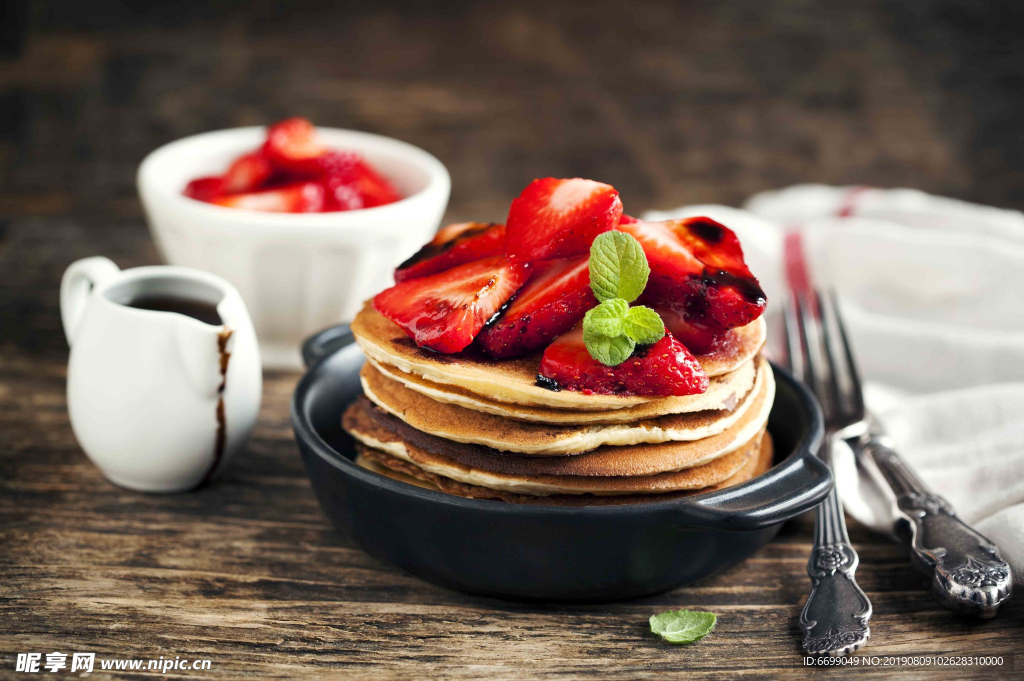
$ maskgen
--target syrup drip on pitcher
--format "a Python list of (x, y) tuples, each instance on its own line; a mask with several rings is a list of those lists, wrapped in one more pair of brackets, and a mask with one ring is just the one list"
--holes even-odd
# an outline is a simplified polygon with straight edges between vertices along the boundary
[(231, 353), (227, 351), (227, 344), (233, 332), (230, 328), (225, 327), (218, 335), (217, 341), (218, 345), (221, 381), (218, 387), (218, 401), (216, 409), (217, 428), (215, 442), (214, 460), (209, 470), (201, 484), (206, 484), (216, 471), (222, 459), (226, 443), (226, 421), (224, 399), (223, 395), (226, 387), (226, 376)]

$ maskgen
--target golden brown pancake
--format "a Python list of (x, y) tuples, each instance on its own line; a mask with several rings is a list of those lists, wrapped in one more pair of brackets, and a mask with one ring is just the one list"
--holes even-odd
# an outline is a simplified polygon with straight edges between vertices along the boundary
[(364, 394), (378, 406), (418, 430), (451, 441), (483, 445), (497, 450), (515, 452), (519, 454), (551, 456), (586, 452), (605, 445), (624, 446), (637, 444), (700, 440), (723, 432), (742, 417), (761, 391), (774, 389), (770, 367), (764, 363), (752, 388), (732, 410), (716, 410), (663, 416), (625, 424), (603, 425), (557, 425), (519, 422), (458, 406), (435, 401), (388, 378), (369, 364), (364, 366), (361, 375)]
[[(402, 472), (399, 468), (391, 468), (378, 461), (364, 455), (362, 451), (368, 449), (363, 445), (357, 443), (357, 449), (358, 453), (354, 461), (358, 465), (379, 474), (401, 482), (426, 489), (437, 491), (441, 491), (439, 487), (428, 481), (417, 478), (413, 475)], [(380, 457), (387, 457), (389, 456), (380, 452)], [(405, 463), (400, 460), (395, 459), (400, 463)]]
[[(367, 304), (356, 316), (350, 327), (365, 355), (376, 363), (393, 367), (435, 383), (453, 385), (493, 401), (522, 405), (586, 411), (603, 411), (624, 408), (666, 399), (632, 396), (590, 395), (568, 390), (554, 391), (537, 386), (536, 381), (541, 353), (509, 360), (495, 360), (471, 351), (452, 355), (443, 354), (420, 348), (396, 325)], [(749, 325), (729, 331), (726, 339), (714, 353), (696, 357), (709, 377), (733, 372), (758, 353), (766, 338), (766, 325), (760, 317)]]
[(751, 458), (736, 474), (719, 484), (695, 491), (671, 492), (655, 495), (618, 495), (596, 496), (588, 494), (576, 495), (552, 495), (540, 497), (492, 490), (479, 486), (467, 485), (429, 473), (406, 461), (357, 443), (359, 453), (355, 460), (358, 465), (395, 480), (423, 488), (465, 497), (497, 500), (515, 503), (531, 503), (541, 505), (581, 506), (588, 505), (616, 505), (666, 500), (714, 491), (743, 483), (766, 472), (772, 465), (774, 453), (771, 435), (766, 432), (762, 438), (758, 455)]
[(362, 444), (415, 464), (427, 471), (465, 483), (528, 494), (579, 493), (644, 493), (682, 489), (697, 489), (718, 483), (735, 473), (743, 462), (733, 455), (759, 440), (764, 430), (773, 395), (761, 393), (748, 412), (731, 428), (718, 435), (693, 442), (676, 442), (619, 447), (607, 446), (573, 456), (526, 456), (498, 451), (478, 445), (454, 442), (421, 432), (375, 406), (363, 396), (344, 413), (343, 424), (345, 429)]
[(705, 393), (695, 395), (661, 398), (631, 407), (600, 411), (587, 411), (518, 405), (489, 399), (453, 385), (433, 383), (423, 378), (377, 362), (368, 357), (367, 363), (387, 377), (402, 383), (405, 387), (425, 395), (435, 401), (461, 406), (473, 410), (526, 422), (536, 422), (558, 424), (609, 424), (633, 422), (665, 415), (717, 410), (732, 410), (753, 385), (760, 360), (756, 358), (743, 364), (735, 371), (711, 378), (709, 387)]

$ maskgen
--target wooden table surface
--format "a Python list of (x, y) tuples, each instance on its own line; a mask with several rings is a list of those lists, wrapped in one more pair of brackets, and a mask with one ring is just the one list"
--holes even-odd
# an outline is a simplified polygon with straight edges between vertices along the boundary
[[(222, 481), (196, 492), (163, 496), (132, 493), (110, 485), (80, 452), (69, 425), (64, 395), (67, 348), (58, 320), (57, 287), (62, 270), (76, 258), (103, 253), (124, 267), (158, 262), (133, 186), (135, 167), (147, 151), (186, 134), (303, 114), (322, 124), (370, 130), (408, 140), (431, 151), (450, 167), (454, 187), (447, 220), (501, 220), (511, 199), (533, 176), (588, 176), (615, 184), (631, 213), (695, 202), (738, 204), (751, 193), (800, 181), (906, 186), (996, 205), (1024, 207), (1019, 140), (1021, 53), (1005, 47), (1016, 9), (979, 11), (976, 3), (837, 3), (804, 1), (643, 3), (627, 11), (615, 4), (534, 2), (457, 8), (449, 3), (331, 5), (274, 3), (154, 4), (100, 2), (32, 4), (27, 40), (20, 54), (0, 64), (0, 494), (0, 678), (31, 678), (14, 672), (15, 652), (95, 652), (101, 657), (209, 657), (208, 678), (264, 677), (565, 678), (804, 677), (796, 620), (808, 589), (809, 526), (797, 521), (745, 564), (699, 584), (651, 598), (593, 606), (526, 605), (472, 597), (438, 588), (371, 559), (328, 525), (312, 493), (289, 428), (288, 401), (298, 375), (270, 372), (253, 443)], [(870, 653), (1004, 655), (1003, 669), (859, 668), (867, 675), (1009, 677), (1024, 670), (1021, 597), (994, 621), (956, 619), (934, 603), (900, 547), (855, 526), (851, 534), (862, 559), (858, 577), (875, 606)], [(709, 609), (719, 614), (718, 630), (694, 647), (671, 647), (649, 635), (646, 620), (654, 612), (677, 608)]]

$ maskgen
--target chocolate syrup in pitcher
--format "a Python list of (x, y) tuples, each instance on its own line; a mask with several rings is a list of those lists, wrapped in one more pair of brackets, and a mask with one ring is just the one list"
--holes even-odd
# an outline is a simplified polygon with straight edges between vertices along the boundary
[(223, 323), (215, 305), (203, 301), (166, 295), (148, 295), (135, 298), (127, 303), (128, 307), (145, 310), (168, 312), (180, 314), (193, 318), (204, 323), (220, 327)]

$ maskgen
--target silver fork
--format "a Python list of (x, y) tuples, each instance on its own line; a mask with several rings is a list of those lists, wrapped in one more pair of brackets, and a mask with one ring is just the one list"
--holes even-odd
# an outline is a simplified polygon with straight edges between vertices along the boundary
[[(870, 635), (869, 620), (872, 613), (871, 603), (854, 578), (859, 558), (849, 541), (841, 502), (835, 487), (817, 509), (814, 527), (814, 542), (807, 569), (813, 587), (800, 617), (800, 626), (804, 633), (803, 647), (810, 654), (848, 655), (865, 645)], [(857, 395), (847, 395), (837, 380), (834, 333), (827, 322), (819, 325), (816, 311), (822, 308), (821, 295), (809, 300), (803, 293), (793, 292), (785, 309), (785, 324), (790, 368), (815, 394), (822, 406), (826, 428), (826, 436), (821, 457), (831, 465), (831, 452), (837, 433), (848, 432), (864, 422), (864, 410), (859, 394), (859, 383), (854, 386)]]
[[(912, 563), (929, 578), (931, 590), (939, 602), (953, 611), (982, 618), (993, 617), (1012, 594), (1012, 574), (1008, 565), (1001, 557), (995, 544), (962, 521), (946, 500), (930, 491), (920, 479), (900, 458), (879, 425), (864, 410), (860, 378), (834, 292), (828, 297), (819, 296), (820, 306), (833, 376), (840, 367), (849, 388), (843, 396), (849, 400), (852, 412), (860, 415), (861, 422), (840, 433), (855, 452), (859, 463), (870, 471), (873, 464), (896, 501), (894, 507), (898, 530), (909, 539)], [(839, 337), (843, 362), (837, 361), (833, 355), (839, 354), (834, 335)], [(829, 330), (833, 322), (837, 331), (830, 339)]]

